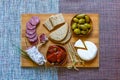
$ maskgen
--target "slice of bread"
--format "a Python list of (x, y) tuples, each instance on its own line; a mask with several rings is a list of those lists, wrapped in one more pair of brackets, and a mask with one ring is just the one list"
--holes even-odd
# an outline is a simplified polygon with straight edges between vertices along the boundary
[(53, 26), (54, 29), (55, 27), (64, 23), (65, 23), (65, 21), (63, 16), (60, 12), (60, 14), (57, 14), (50, 17), (50, 20)]
[(50, 33), (49, 38), (50, 39), (56, 42), (61, 41), (65, 38), (68, 32), (68, 24), (66, 22), (64, 25), (54, 31)]
[(63, 44), (67, 43), (71, 38), (72, 34), (71, 29), (69, 26), (69, 30), (66, 37), (64, 38), (65, 39), (57, 43)]
[(54, 28), (53, 27), (49, 19), (47, 19), (43, 25), (50, 31)]

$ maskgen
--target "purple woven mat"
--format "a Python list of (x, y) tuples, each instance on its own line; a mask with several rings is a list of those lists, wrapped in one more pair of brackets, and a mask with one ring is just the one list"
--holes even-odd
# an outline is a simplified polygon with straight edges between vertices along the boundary
[(60, 0), (60, 12), (65, 13), (96, 13), (100, 14), (100, 68), (98, 69), (80, 69), (80, 71), (78, 72), (73, 70), (69, 70), (65, 68), (61, 68), (58, 70), (59, 80), (120, 80), (120, 40), (119, 42), (120, 38), (120, 0)]

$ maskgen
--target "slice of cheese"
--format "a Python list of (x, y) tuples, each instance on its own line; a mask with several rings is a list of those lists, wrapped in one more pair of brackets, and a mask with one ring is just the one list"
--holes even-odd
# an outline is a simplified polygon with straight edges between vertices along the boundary
[(81, 59), (87, 61), (93, 60), (96, 56), (97, 54), (97, 49), (96, 45), (92, 42), (88, 41), (86, 41), (84, 42), (87, 48), (87, 50), (79, 49), (77, 49), (77, 52)]
[(76, 41), (74, 45), (76, 47), (81, 48), (85, 48), (84, 43), (83, 44), (82, 39), (81, 41), (80, 39)]

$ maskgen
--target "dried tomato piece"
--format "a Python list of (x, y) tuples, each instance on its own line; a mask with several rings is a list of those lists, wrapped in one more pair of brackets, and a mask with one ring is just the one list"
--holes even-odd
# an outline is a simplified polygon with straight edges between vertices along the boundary
[(57, 60), (57, 55), (54, 53), (47, 55), (47, 60), (52, 63), (55, 63)]
[(57, 62), (59, 63), (63, 61), (66, 57), (66, 56), (65, 52), (61, 51), (59, 51), (59, 53), (57, 55)]
[(57, 52), (58, 48), (57, 46), (51, 46), (48, 48), (48, 52), (51, 53)]
[(47, 60), (51, 63), (59, 64), (63, 62), (66, 58), (66, 52), (64, 48), (56, 45), (52, 46), (51, 45), (48, 49), (47, 56)]

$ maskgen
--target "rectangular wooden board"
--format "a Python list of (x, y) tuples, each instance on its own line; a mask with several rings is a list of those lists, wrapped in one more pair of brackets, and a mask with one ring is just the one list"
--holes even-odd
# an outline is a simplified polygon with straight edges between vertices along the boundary
[[(87, 62), (85, 62), (85, 65), (78, 64), (76, 65), (77, 67), (86, 68), (98, 68), (99, 66), (99, 15), (97, 14), (86, 14), (89, 15), (93, 23), (93, 29), (92, 31), (88, 36), (84, 37), (80, 38), (82, 37), (77, 37), (73, 35), (72, 36), (70, 41), (68, 41), (73, 43), (79, 39), (81, 39), (91, 41), (95, 43), (98, 48), (98, 53), (95, 59), (91, 61)], [(41, 33), (45, 33), (48, 36), (50, 32), (43, 26), (43, 24), (47, 18), (48, 19), (51, 15), (55, 15), (53, 14), (22, 14), (21, 19), (21, 47), (24, 51), (27, 47), (25, 44), (25, 33), (27, 20), (28, 22), (32, 16), (38, 16), (40, 19), (40, 23), (37, 27), (37, 34), (40, 35)], [(38, 67), (38, 65), (37, 65), (33, 62), (21, 56), (21, 67)], [(43, 53), (43, 54), (46, 58), (46, 53), (49, 46), (50, 45), (55, 44), (49, 40), (44, 46), (39, 49), (40, 52)], [(69, 24), (69, 27), (71, 27), (70, 24), (72, 19), (76, 14), (63, 14), (64, 17), (66, 22)], [(58, 66), (61, 67), (65, 67), (69, 65), (71, 65), (71, 61), (69, 56), (68, 54), (67, 64), (63, 66)], [(27, 40), (27, 45), (30, 46), (31, 46), (28, 41)], [(65, 46), (64, 44), (63, 46)], [(49, 66), (48, 64), (47, 66)]]

